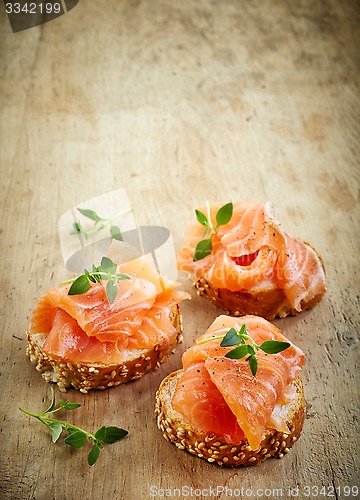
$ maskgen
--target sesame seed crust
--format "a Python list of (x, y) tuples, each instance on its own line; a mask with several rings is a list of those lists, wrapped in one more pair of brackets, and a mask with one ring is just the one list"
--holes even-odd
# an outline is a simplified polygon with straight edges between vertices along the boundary
[(61, 392), (66, 392), (67, 388), (71, 386), (83, 393), (87, 393), (91, 389), (104, 390), (130, 381), (137, 380), (147, 373), (157, 368), (167, 360), (176, 347), (182, 340), (182, 326), (179, 306), (177, 305), (170, 311), (170, 318), (177, 331), (172, 338), (169, 346), (165, 350), (156, 345), (149, 350), (145, 349), (134, 351), (133, 356), (120, 364), (114, 365), (107, 365), (99, 363), (75, 363), (56, 356), (50, 356), (43, 352), (42, 347), (47, 337), (43, 334), (31, 334), (27, 331), (27, 353), (31, 362), (36, 365), (36, 369), (47, 382), (57, 384)]
[(179, 448), (206, 460), (211, 463), (216, 463), (221, 466), (233, 467), (257, 465), (271, 457), (282, 458), (290, 449), (299, 437), (305, 420), (305, 403), (303, 386), (300, 376), (293, 383), (296, 389), (296, 396), (291, 403), (288, 411), (287, 422), (290, 433), (285, 433), (271, 429), (265, 429), (259, 450), (252, 450), (247, 441), (231, 444), (225, 442), (222, 436), (203, 432), (194, 429), (184, 420), (182, 415), (173, 409), (171, 403), (177, 382), (184, 370), (178, 370), (167, 376), (162, 382), (156, 394), (155, 411), (155, 417), (158, 427), (167, 441), (171, 442)]

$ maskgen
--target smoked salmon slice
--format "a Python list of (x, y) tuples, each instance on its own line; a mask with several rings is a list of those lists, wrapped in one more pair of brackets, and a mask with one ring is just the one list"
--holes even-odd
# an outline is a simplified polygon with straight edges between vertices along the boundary
[(117, 294), (114, 303), (110, 303), (106, 295), (106, 281), (92, 283), (88, 291), (79, 295), (68, 295), (70, 284), (51, 289), (40, 299), (32, 314), (29, 335), (40, 334), (46, 335), (43, 350), (45, 354), (72, 362), (114, 364), (122, 362), (130, 352), (153, 348), (156, 344), (159, 351), (167, 349), (177, 331), (171, 320), (171, 312), (183, 300), (190, 296), (186, 293), (174, 289), (178, 284), (163, 278), (146, 257), (142, 257), (134, 261), (120, 265), (120, 272), (129, 274), (130, 279), (119, 281)]
[[(222, 315), (216, 319), (205, 334), (197, 339), (197, 342), (207, 339), (206, 343), (197, 343), (184, 353), (182, 359), (184, 372), (177, 383), (172, 403), (174, 409), (183, 415), (185, 421), (196, 428), (223, 436), (226, 442), (233, 443), (242, 442), (242, 432), (246, 437), (251, 448), (255, 450), (259, 448), (264, 430), (275, 425), (279, 431), (286, 429), (286, 422), (282, 421), (277, 410), (273, 416), (276, 406), (287, 401), (288, 387), (298, 376), (305, 361), (305, 356), (299, 348), (289, 342), (279, 330), (265, 319), (253, 316), (237, 318)], [(245, 324), (248, 335), (259, 345), (265, 341), (272, 340), (289, 343), (290, 347), (277, 354), (267, 354), (261, 350), (257, 350), (258, 370), (255, 377), (251, 372), (246, 358), (234, 359), (224, 357), (233, 347), (221, 347), (219, 337), (225, 335), (231, 327), (238, 331)]]
[[(200, 294), (209, 298), (231, 312), (231, 307), (226, 307), (226, 299), (220, 300), (220, 295), (229, 292), (235, 293), (240, 304), (240, 314), (251, 314), (262, 315), (268, 319), (289, 314), (296, 314), (318, 302), (326, 291), (324, 266), (316, 251), (308, 244), (292, 237), (283, 231), (273, 212), (272, 206), (269, 202), (256, 204), (244, 201), (235, 201), (233, 205), (232, 216), (228, 222), (216, 227), (216, 215), (221, 207), (221, 203), (215, 203), (208, 207), (200, 207), (200, 212), (206, 214), (214, 229), (211, 253), (201, 259), (195, 260), (195, 251), (199, 242), (204, 239), (204, 225), (198, 220), (191, 223), (178, 254), (178, 270), (187, 271), (195, 282)], [(264, 307), (264, 314), (257, 312), (258, 303), (262, 300), (269, 303), (269, 307)], [(206, 285), (212, 293), (203, 290), (201, 283)], [(249, 301), (250, 296), (251, 305), (241, 304)], [(247, 292), (242, 297), (241, 292)]]
[(195, 428), (204, 432), (213, 433), (219, 435), (224, 435), (226, 442), (233, 443), (241, 442), (244, 438), (244, 434), (240, 427), (234, 414), (230, 409), (224, 398), (212, 380), (208, 371), (205, 367), (204, 363), (198, 363), (190, 366), (184, 373), (179, 382), (181, 386), (174, 395), (172, 402), (173, 408), (187, 416), (187, 420), (193, 424)]

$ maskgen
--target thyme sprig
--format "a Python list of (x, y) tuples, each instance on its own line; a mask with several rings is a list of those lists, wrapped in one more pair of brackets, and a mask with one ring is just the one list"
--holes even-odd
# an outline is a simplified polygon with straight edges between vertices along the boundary
[(245, 357), (249, 365), (252, 375), (255, 376), (258, 369), (258, 362), (256, 357), (256, 353), (259, 349), (268, 354), (276, 354), (283, 351), (292, 345), (288, 342), (284, 342), (273, 340), (264, 341), (261, 345), (256, 344), (252, 337), (247, 332), (245, 323), (243, 324), (238, 332), (237, 332), (235, 328), (231, 328), (226, 334), (207, 338), (197, 341), (197, 344), (201, 344), (215, 340), (221, 340), (220, 347), (238, 346), (224, 354), (226, 355), (224, 356), (231, 359), (239, 359)]
[[(206, 227), (202, 237), (205, 238), (199, 241), (195, 249), (193, 260), (196, 261), (200, 260), (206, 257), (211, 254), (212, 250), (212, 239), (215, 232), (219, 226), (226, 224), (230, 221), (233, 211), (233, 203), (230, 202), (223, 206), (219, 209), (216, 215), (216, 225), (217, 226), (213, 227), (210, 216), (210, 213), (208, 213), (208, 217), (199, 210), (195, 210), (196, 217), (200, 224)], [(207, 239), (208, 232), (210, 234)], [(210, 212), (209, 208), (207, 212)]]
[(73, 231), (69, 234), (75, 234), (82, 235), (85, 240), (91, 235), (96, 233), (100, 231), (108, 225), (110, 229), (110, 234), (115, 240), (123, 241), (122, 234), (119, 227), (113, 224), (114, 219), (127, 212), (123, 212), (111, 218), (104, 218), (98, 215), (94, 210), (90, 209), (86, 209), (76, 208), (81, 214), (94, 222), (93, 227), (87, 230), (83, 227), (80, 221), (73, 223)]
[(64, 439), (65, 443), (75, 448), (80, 448), (84, 446), (87, 440), (91, 442), (92, 446), (87, 459), (89, 466), (94, 465), (98, 458), (102, 449), (104, 448), (104, 444), (111, 444), (125, 437), (129, 432), (125, 430), (114, 426), (102, 426), (93, 434), (79, 427), (62, 420), (58, 420), (49, 416), (61, 410), (73, 410), (80, 407), (80, 404), (60, 399), (59, 406), (55, 409), (55, 395), (53, 387), (50, 386), (52, 394), (50, 406), (44, 411), (40, 413), (34, 413), (22, 408), (18, 409), (26, 414), (37, 419), (45, 425), (50, 431), (53, 443), (57, 442), (63, 431), (68, 432), (68, 436)]
[(91, 272), (85, 269), (83, 274), (78, 277), (61, 283), (61, 285), (72, 283), (68, 291), (68, 295), (75, 295), (82, 294), (89, 290), (92, 283), (99, 283), (103, 280), (108, 280), (106, 286), (106, 295), (111, 305), (114, 302), (117, 295), (118, 288), (117, 287), (119, 281), (130, 278), (129, 274), (121, 273), (116, 274), (117, 265), (109, 258), (104, 256), (101, 261), (101, 265), (97, 267), (93, 265)]

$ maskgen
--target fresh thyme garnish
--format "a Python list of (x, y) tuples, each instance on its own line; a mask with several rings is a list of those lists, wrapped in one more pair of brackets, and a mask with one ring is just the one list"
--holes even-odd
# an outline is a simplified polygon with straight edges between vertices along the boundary
[[(232, 216), (233, 210), (233, 204), (230, 202), (223, 206), (219, 209), (216, 215), (216, 224), (215, 228), (213, 228), (209, 212), (208, 217), (199, 210), (195, 210), (196, 216), (199, 223), (205, 226), (205, 230), (203, 234), (203, 240), (199, 241), (196, 247), (194, 255), (193, 260), (196, 261), (200, 260), (208, 256), (212, 251), (212, 239), (215, 232), (218, 227), (222, 225), (227, 224), (230, 220)], [(210, 233), (210, 237), (205, 238), (208, 233)]]
[(108, 280), (106, 287), (106, 294), (111, 305), (113, 303), (116, 297), (118, 289), (116, 288), (119, 281), (131, 278), (128, 274), (121, 273), (117, 274), (115, 273), (117, 266), (110, 258), (104, 256), (101, 261), (101, 265), (97, 267), (93, 265), (91, 272), (86, 269), (84, 270), (84, 274), (76, 278), (61, 283), (61, 285), (72, 283), (68, 291), (68, 295), (76, 295), (86, 293), (90, 288), (90, 283), (99, 283), (103, 280)]
[[(245, 361), (248, 361), (252, 375), (255, 376), (257, 372), (258, 366), (256, 355), (257, 350), (261, 349), (264, 352), (268, 354), (276, 354), (283, 351), (292, 345), (288, 342), (284, 342), (273, 340), (264, 341), (261, 345), (256, 344), (250, 335), (248, 335), (245, 324), (243, 324), (238, 333), (233, 327), (224, 335), (210, 337), (197, 341), (198, 345), (204, 343), (214, 340), (218, 340), (222, 339), (220, 345), (222, 347), (237, 346), (225, 354), (225, 357), (232, 359), (239, 359), (247, 356)], [(250, 340), (250, 344), (245, 342)]]
[(70, 234), (81, 234), (86, 240), (91, 235), (103, 229), (104, 227), (109, 226), (110, 228), (110, 233), (113, 238), (120, 241), (124, 241), (119, 227), (111, 222), (121, 214), (119, 214), (111, 219), (100, 217), (94, 210), (77, 208), (78, 211), (83, 215), (94, 222), (93, 228), (89, 230), (83, 228), (80, 222), (75, 222), (73, 225), (73, 230)]
[(55, 395), (53, 387), (50, 386), (52, 393), (52, 399), (49, 407), (44, 411), (40, 413), (34, 413), (22, 408), (18, 408), (24, 413), (37, 419), (47, 426), (51, 434), (53, 443), (56, 443), (63, 431), (67, 431), (68, 435), (64, 440), (65, 443), (75, 448), (82, 448), (88, 439), (93, 444), (87, 458), (89, 466), (94, 465), (98, 458), (100, 453), (103, 448), (105, 443), (111, 444), (125, 437), (129, 432), (125, 430), (114, 426), (103, 426), (96, 431), (94, 435), (74, 425), (64, 421), (55, 419), (48, 416), (60, 410), (73, 410), (81, 406), (80, 404), (60, 399), (59, 406), (55, 409)]

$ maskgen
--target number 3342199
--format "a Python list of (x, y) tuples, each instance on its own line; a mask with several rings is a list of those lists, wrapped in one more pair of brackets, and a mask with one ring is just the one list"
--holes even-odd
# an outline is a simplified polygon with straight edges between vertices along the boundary
[(34, 3), (36, 2), (26, 3), (22, 5), (18, 2), (11, 3), (7, 1), (6, 6), (6, 14), (18, 14), (22, 13), (33, 14), (44, 14), (42, 13), (52, 14), (50, 13), (58, 14), (62, 11), (60, 2), (54, 3), (44, 2)]

